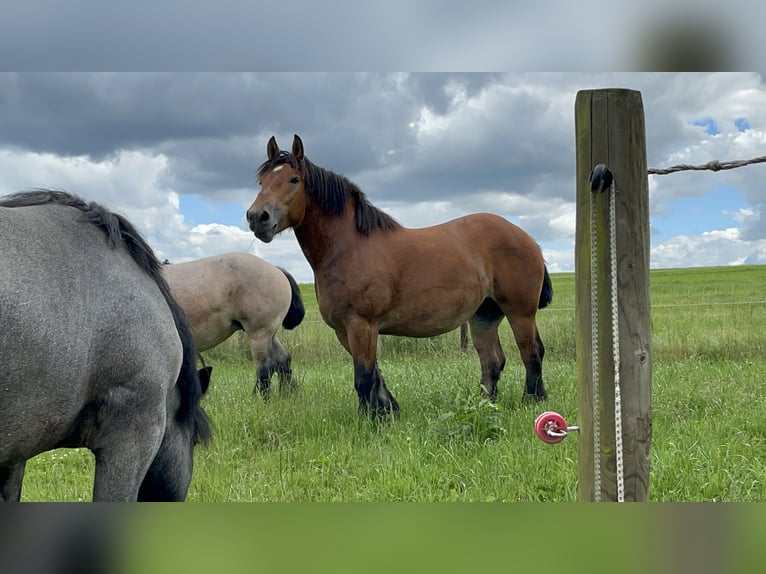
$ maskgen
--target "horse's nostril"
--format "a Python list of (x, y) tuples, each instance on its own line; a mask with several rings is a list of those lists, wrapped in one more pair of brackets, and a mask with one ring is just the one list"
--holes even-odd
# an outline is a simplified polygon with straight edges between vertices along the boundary
[(262, 223), (268, 221), (270, 217), (270, 214), (266, 211), (262, 211), (258, 216), (258, 221)]

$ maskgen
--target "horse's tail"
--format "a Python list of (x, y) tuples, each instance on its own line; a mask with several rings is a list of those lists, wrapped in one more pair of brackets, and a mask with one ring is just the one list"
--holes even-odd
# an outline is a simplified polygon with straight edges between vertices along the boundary
[(551, 281), (546, 265), (544, 268), (544, 278), (540, 296), (538, 309), (542, 309), (548, 306), (552, 302), (553, 296), (553, 290)]
[(284, 319), (282, 324), (285, 329), (293, 329), (301, 323), (305, 315), (305, 308), (302, 299), (299, 287), (291, 274), (279, 266), (280, 272), (281, 270), (288, 279), (291, 289), (292, 297), (289, 310)]
[(122, 244), (139, 267), (154, 280), (167, 303), (171, 312), (182, 344), (183, 354), (182, 364), (176, 383), (181, 396), (181, 405), (177, 414), (178, 419), (183, 421), (193, 416), (195, 442), (209, 443), (212, 433), (209, 420), (199, 404), (203, 393), (196, 365), (197, 352), (186, 316), (173, 297), (169, 287), (161, 273), (161, 264), (152, 249), (138, 231), (126, 218), (109, 210), (95, 202), (88, 202), (77, 196), (61, 191), (38, 189), (28, 192), (22, 192), (5, 197), (0, 201), (0, 205), (8, 207), (54, 204), (75, 208), (82, 211), (86, 220), (95, 225), (103, 231), (112, 246)]

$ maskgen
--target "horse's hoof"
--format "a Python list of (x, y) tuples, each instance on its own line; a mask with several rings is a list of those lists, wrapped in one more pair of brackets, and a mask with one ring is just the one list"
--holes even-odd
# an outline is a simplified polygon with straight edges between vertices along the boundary
[(378, 403), (377, 405), (371, 406), (369, 412), (371, 420), (383, 421), (387, 420), (398, 419), (399, 411), (399, 405), (392, 396), (389, 404), (386, 405)]
[(385, 422), (389, 421), (398, 420), (399, 416), (398, 410), (394, 409), (379, 409), (371, 412), (371, 420), (379, 422)]
[(279, 392), (280, 396), (289, 396), (295, 394), (298, 390), (298, 386), (296, 382), (292, 382), (279, 386)]
[(492, 391), (487, 391), (484, 385), (480, 384), (480, 394), (481, 398), (486, 399), (492, 402), (496, 402), (497, 394), (497, 387)]
[(525, 394), (522, 398), (522, 402), (541, 402), (547, 399), (547, 393), (541, 395), (535, 394)]

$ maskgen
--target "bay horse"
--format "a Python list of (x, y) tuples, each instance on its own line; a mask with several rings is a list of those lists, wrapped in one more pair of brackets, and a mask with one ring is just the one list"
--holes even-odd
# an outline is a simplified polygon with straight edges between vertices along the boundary
[(26, 461), (40, 453), (59, 448), (89, 448), (95, 456), (93, 501), (184, 501), (192, 477), (194, 445), (211, 439), (210, 421), (199, 403), (208, 383), (209, 368), (199, 373), (196, 368), (196, 351), (186, 319), (161, 275), (161, 265), (149, 246), (128, 220), (99, 205), (61, 191), (34, 190), (0, 198), (0, 429), (0, 501), (19, 501)]
[(536, 325), (536, 311), (550, 304), (553, 294), (550, 278), (539, 247), (525, 231), (499, 216), (486, 213), (469, 215), (430, 227), (409, 230), (370, 203), (361, 189), (345, 177), (311, 163), (305, 155), (302, 140), (295, 134), (291, 152), (281, 151), (274, 136), (267, 143), (267, 160), (257, 169), (260, 191), (245, 215), (255, 236), (267, 244), (281, 231), (291, 227), (314, 273), (316, 294), (322, 319), (333, 328), (340, 343), (353, 358), (355, 388), (358, 395), (360, 411), (369, 411), (373, 417), (398, 412), (398, 403), (387, 388), (377, 364), (377, 334), (417, 337), (427, 337), (449, 332), (467, 320), (481, 364), (481, 394), (495, 401), (498, 381), (506, 361), (498, 335), (498, 324), (507, 316), (526, 369), (525, 395), (540, 400), (547, 398), (542, 375), (544, 347)]
[(292, 330), (302, 322), (305, 311), (298, 285), (289, 273), (252, 254), (234, 252), (202, 258), (194, 261), (164, 265), (163, 274), (176, 300), (188, 318), (197, 349), (201, 352), (217, 346), (237, 331), (244, 331), (247, 335), (252, 356), (256, 366), (257, 380), (253, 392), (259, 391), (264, 398), (268, 398), (270, 382), (274, 373), (278, 374), (281, 392), (292, 385), (291, 356), (278, 339), (277, 332), (280, 326)]

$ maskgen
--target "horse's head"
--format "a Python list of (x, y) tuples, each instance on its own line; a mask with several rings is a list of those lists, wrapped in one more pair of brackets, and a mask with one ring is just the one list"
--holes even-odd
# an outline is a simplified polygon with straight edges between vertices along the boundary
[(304, 160), (303, 144), (299, 136), (295, 134), (291, 153), (280, 150), (275, 138), (271, 137), (267, 145), (267, 160), (259, 167), (258, 174), (261, 189), (247, 213), (250, 230), (262, 241), (268, 243), (280, 232), (287, 228), (299, 226), (305, 214), (306, 206), (305, 180), (303, 172)]

